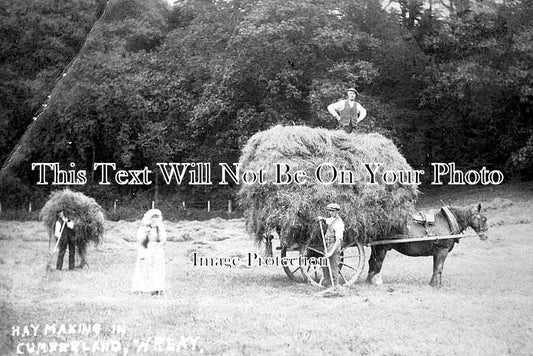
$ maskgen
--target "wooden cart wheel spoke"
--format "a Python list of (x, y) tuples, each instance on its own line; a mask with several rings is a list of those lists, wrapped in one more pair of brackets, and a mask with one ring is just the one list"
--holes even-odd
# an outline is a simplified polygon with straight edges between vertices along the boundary
[[(364, 267), (365, 259), (365, 253), (362, 244), (357, 240), (353, 240), (348, 245), (344, 246), (341, 250), (339, 266), (339, 274), (341, 277), (341, 283), (347, 286), (354, 284), (359, 277)], [(325, 276), (322, 276), (323, 272), (322, 268), (319, 266), (309, 266), (306, 268), (302, 268), (302, 272), (308, 282), (319, 287), (324, 287)], [(308, 257), (311, 256), (316, 256), (317, 252), (323, 255), (323, 252), (319, 250), (315, 247), (308, 244), (303, 247), (301, 255)], [(321, 276), (319, 280), (318, 276)]]
[(358, 265), (360, 258), (359, 254), (354, 256), (352, 255), (350, 256), (343, 256), (343, 257), (340, 262), (346, 265)]
[(341, 262), (340, 265), (345, 266), (353, 270), (357, 270), (357, 269), (345, 263)]
[(288, 270), (290, 274), (294, 275), (299, 272), (297, 271), (300, 270), (301, 267), (296, 267), (292, 269), (290, 268), (292, 267), (284, 267), (284, 269)]
[[(308, 281), (304, 276), (305, 274), (303, 270), (302, 266), (284, 266), (283, 269), (287, 276), (292, 280), (301, 283)], [(301, 252), (297, 250), (290, 250), (288, 251), (286, 247), (282, 247), (281, 252), (281, 257), (287, 257), (288, 254), (293, 256), (298, 259), (301, 255)]]
[(322, 255), (323, 256), (324, 256), (324, 252), (314, 248), (310, 246), (307, 247), (307, 248), (312, 251), (316, 252)]
[(357, 246), (352, 246), (354, 247), (350, 247), (350, 251), (344, 250), (342, 250), (343, 254), (346, 258), (359, 258), (360, 252), (361, 251), (354, 251), (352, 250), (357, 249)]
[[(356, 282), (364, 267), (365, 259), (365, 253), (362, 245), (357, 239), (342, 248), (340, 256), (339, 269), (342, 283), (348, 286)], [(324, 271), (321, 266), (316, 265), (314, 266), (308, 266), (301, 269), (302, 273), (306, 279), (308, 283), (315, 285), (319, 287), (323, 287), (327, 276), (323, 276)], [(323, 251), (317, 249), (316, 247), (308, 244), (302, 247), (301, 255), (307, 257), (316, 256), (317, 254), (324, 255)]]
[(349, 282), (348, 281), (344, 275), (341, 271), (339, 271), (339, 275), (343, 278), (344, 282), (345, 283)]
[(293, 270), (290, 271), (294, 274), (297, 272), (299, 272), (297, 271), (301, 269), (300, 265), (299, 267), (298, 267)]
[(356, 242), (351, 242), (351, 243), (343, 247), (341, 250), (346, 250), (348, 248), (352, 247), (356, 245)]
[(302, 274), (306, 279), (306, 281), (310, 282), (312, 284), (319, 286), (323, 286), (324, 280), (324, 276), (323, 276), (321, 268), (314, 266), (309, 265), (303, 268), (301, 268)]

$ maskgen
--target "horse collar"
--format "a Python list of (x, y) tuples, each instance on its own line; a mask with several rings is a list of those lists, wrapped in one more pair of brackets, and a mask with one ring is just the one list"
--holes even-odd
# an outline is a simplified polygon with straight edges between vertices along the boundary
[(462, 232), (463, 230), (459, 224), (458, 219), (456, 215), (453, 211), (450, 206), (445, 206), (441, 208), (441, 209), (447, 220), (452, 234), (458, 234)]

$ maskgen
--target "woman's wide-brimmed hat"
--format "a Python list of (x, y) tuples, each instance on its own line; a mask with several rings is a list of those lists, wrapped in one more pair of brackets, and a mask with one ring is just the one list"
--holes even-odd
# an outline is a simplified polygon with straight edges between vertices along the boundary
[(150, 209), (145, 213), (141, 223), (144, 225), (150, 225), (152, 221), (152, 218), (155, 218), (157, 223), (161, 223), (162, 221), (162, 214), (160, 210), (158, 209)]

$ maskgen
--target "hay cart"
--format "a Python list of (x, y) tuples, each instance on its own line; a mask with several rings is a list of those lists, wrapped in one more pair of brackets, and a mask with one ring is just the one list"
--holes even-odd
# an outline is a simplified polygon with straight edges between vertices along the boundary
[[(317, 286), (323, 286), (323, 269), (320, 263), (322, 257), (324, 259), (324, 249), (323, 242), (320, 236), (313, 235), (302, 244), (294, 244), (290, 246), (285, 245), (283, 239), (280, 237), (280, 246), (276, 248), (281, 251), (281, 258), (285, 257), (300, 262), (295, 266), (293, 265), (283, 266), (284, 271), (290, 279), (298, 282), (308, 282)], [(341, 250), (341, 262), (339, 268), (339, 279), (343, 285), (351, 285), (357, 281), (364, 268), (365, 258), (365, 252), (362, 243), (356, 238), (352, 230), (348, 230), (345, 236)], [(315, 260), (317, 263), (310, 263)]]
[[(435, 241), (446, 239), (459, 239), (476, 235), (462, 233), (436, 236), (432, 235), (417, 237), (405, 235), (395, 235), (391, 238), (382, 240), (373, 241), (363, 245), (359, 240), (354, 237), (353, 231), (348, 230), (341, 249), (341, 262), (339, 266), (339, 280), (342, 285), (350, 286), (357, 281), (364, 268), (365, 258), (365, 252), (363, 246), (370, 247), (376, 245), (407, 243), (427, 241)], [(278, 248), (281, 252), (281, 257), (287, 257), (291, 259), (298, 259), (303, 256), (307, 260), (314, 258), (318, 259), (324, 256), (324, 249), (322, 241), (316, 237), (312, 237), (303, 244), (297, 244), (290, 246), (285, 246), (282, 241)], [(284, 266), (283, 268), (288, 277), (292, 280), (303, 283), (307, 282), (316, 286), (323, 287), (324, 276), (322, 267), (318, 263), (298, 266)]]
[[(362, 271), (366, 259), (362, 242), (384, 236), (403, 220), (403, 212), (411, 209), (418, 193), (415, 185), (384, 182), (381, 176), (388, 172), (409, 172), (411, 168), (392, 141), (377, 133), (363, 134), (348, 134), (341, 130), (331, 130), (301, 126), (278, 126), (257, 133), (248, 140), (239, 160), (239, 170), (263, 173), (265, 184), (241, 184), (238, 195), (241, 208), (245, 211), (246, 229), (260, 243), (264, 242), (268, 230), (274, 228), (281, 236), (279, 249), (283, 257), (301, 259), (319, 258), (324, 256), (324, 245), (315, 220), (324, 210), (326, 203), (334, 202), (340, 205), (345, 225), (353, 229), (345, 232), (341, 253), (340, 282), (349, 285), (355, 283)], [(308, 264), (282, 265), (290, 279), (321, 285), (324, 280), (322, 264)], [(370, 183), (369, 172), (376, 172), (377, 178)], [(306, 180), (296, 182), (296, 177), (301, 174)]]

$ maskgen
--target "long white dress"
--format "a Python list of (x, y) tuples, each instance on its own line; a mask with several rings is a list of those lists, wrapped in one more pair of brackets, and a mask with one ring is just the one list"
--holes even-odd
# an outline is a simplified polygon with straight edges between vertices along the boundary
[(132, 290), (136, 292), (152, 292), (163, 291), (166, 289), (165, 282), (165, 260), (163, 247), (166, 240), (164, 229), (162, 225), (154, 226), (148, 226), (144, 225), (139, 228), (137, 233), (138, 249), (138, 255), (132, 285)]

